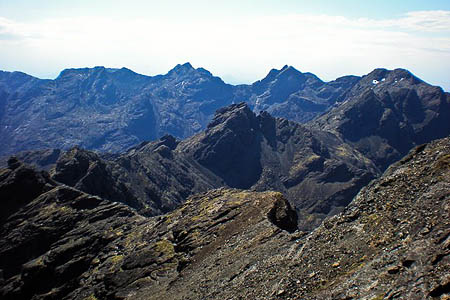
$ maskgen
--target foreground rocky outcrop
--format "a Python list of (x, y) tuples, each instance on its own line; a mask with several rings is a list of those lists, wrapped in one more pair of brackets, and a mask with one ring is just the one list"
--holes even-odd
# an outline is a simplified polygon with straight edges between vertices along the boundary
[[(362, 190), (344, 212), (328, 219), (312, 233), (296, 231), (296, 217), (294, 211), (279, 192), (254, 192), (230, 189), (218, 189), (191, 197), (183, 206), (164, 216), (145, 218), (124, 205), (104, 200), (54, 182), (44, 173), (37, 172), (11, 159), (9, 168), (1, 171), (0, 191), (2, 211), (9, 211), (2, 216), (0, 242), (0, 293), (4, 299), (278, 299), (444, 299), (450, 295), (450, 137), (416, 148), (407, 156)], [(14, 186), (20, 186), (32, 192), (17, 198)], [(6, 210), (12, 202), (15, 208)]]
[[(450, 294), (450, 159), (450, 138), (416, 148), (412, 153), (390, 169), (379, 179), (374, 181), (361, 191), (350, 206), (342, 213), (325, 221), (317, 230), (303, 237), (300, 232), (290, 236), (290, 240), (267, 239), (263, 248), (253, 247), (253, 240), (246, 238), (251, 229), (245, 227), (235, 239), (245, 242), (243, 249), (252, 249), (244, 259), (249, 263), (230, 276), (213, 277), (218, 273), (216, 265), (221, 260), (202, 265), (196, 271), (199, 275), (192, 280), (186, 276), (176, 280), (166, 292), (153, 298), (150, 289), (142, 289), (132, 296), (136, 299), (155, 299), (163, 294), (166, 299), (374, 299), (446, 299)], [(230, 270), (240, 265), (241, 256), (237, 258), (225, 269)], [(263, 254), (271, 251), (271, 257), (253, 262), (253, 258)], [(272, 242), (281, 243), (276, 249), (271, 248)]]
[[(261, 193), (224, 189), (215, 190), (190, 198), (184, 206), (162, 217), (146, 218), (137, 214), (127, 206), (105, 200), (53, 182), (45, 175), (18, 163), (15, 169), (2, 169), (0, 188), (2, 210), (0, 248), (0, 294), (3, 299), (116, 299), (133, 298), (141, 288), (151, 289), (153, 295), (165, 295), (174, 281), (185, 276), (192, 279), (199, 275), (196, 270), (202, 265), (220, 261), (215, 278), (225, 278), (234, 274), (247, 264), (270, 256), (272, 252), (268, 252), (262, 257), (255, 257), (247, 262), (246, 256), (256, 248), (267, 249), (265, 241), (270, 239), (274, 252), (297, 227), (297, 215), (280, 193), (272, 192)], [(19, 199), (11, 186), (18, 186), (35, 192)], [(251, 229), (244, 240), (237, 239), (245, 227)], [(252, 248), (247, 247), (248, 238), (253, 238)], [(226, 269), (231, 263), (237, 263), (232, 269)], [(26, 171), (28, 177), (19, 176)]]

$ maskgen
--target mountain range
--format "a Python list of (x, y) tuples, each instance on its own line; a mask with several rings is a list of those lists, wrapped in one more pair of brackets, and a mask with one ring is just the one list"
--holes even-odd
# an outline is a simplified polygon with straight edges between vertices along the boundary
[(238, 299), (378, 299), (444, 297), (449, 293), (449, 176), (450, 94), (419, 79), (406, 70), (377, 69), (362, 77), (346, 76), (331, 82), (323, 82), (312, 74), (300, 72), (289, 66), (270, 71), (266, 78), (251, 85), (229, 86), (206, 70), (186, 64), (176, 67), (167, 74), (151, 77), (140, 75), (126, 69), (71, 69), (63, 71), (56, 80), (41, 80), (22, 73), (0, 72), (0, 94), (1, 154), (5, 156), (0, 174), (0, 295), (5, 299)]
[[(413, 99), (419, 88), (426, 90), (432, 89), (430, 102), (448, 102), (448, 95), (439, 88), (432, 88), (404, 70), (376, 70), (366, 76), (345, 76), (330, 82), (324, 82), (311, 73), (302, 73), (287, 65), (280, 70), (272, 69), (265, 78), (250, 85), (229, 85), (203, 68), (194, 68), (188, 63), (177, 66), (166, 74), (151, 77), (138, 74), (126, 68), (112, 69), (101, 67), (65, 70), (54, 80), (43, 80), (18, 72), (0, 72), (0, 137), (3, 142), (0, 148), (0, 155), (9, 155), (20, 151), (50, 148), (68, 149), (77, 145), (85, 149), (116, 153), (121, 152), (144, 141), (153, 140), (167, 134), (183, 139), (204, 130), (213, 117), (216, 110), (234, 103), (246, 102), (254, 112), (267, 111), (272, 115), (303, 123), (311, 120), (339, 104), (353, 99), (365, 90), (378, 86), (392, 86), (394, 82), (381, 81), (390, 73), (402, 98), (408, 92)], [(375, 85), (373, 80), (378, 80), (379, 84)]]
[(0, 219), (0, 292), (2, 299), (200, 299), (443, 299), (450, 294), (450, 140), (447, 138), (417, 147), (407, 156), (362, 190), (343, 212), (326, 220), (312, 233), (297, 230), (297, 215), (283, 195), (277, 192), (262, 192), (221, 188), (192, 196), (180, 207), (162, 216), (144, 217), (126, 205), (90, 195), (52, 180), (47, 172), (36, 170), (14, 159), (9, 159), (9, 167), (0, 171), (0, 194), (2, 208)]
[[(180, 113), (197, 103), (196, 114), (203, 110), (205, 103), (214, 103), (213, 108), (236, 98), (236, 89), (241, 95), (253, 93), (248, 103), (243, 102), (218, 109), (212, 118), (204, 114), (196, 120), (210, 119), (204, 130), (181, 141), (171, 135), (165, 135), (154, 142), (144, 141), (119, 153), (96, 153), (79, 146), (66, 150), (54, 149), (23, 152), (15, 155), (23, 161), (37, 164), (48, 169), (55, 167), (51, 172), (53, 179), (90, 194), (127, 204), (148, 217), (171, 211), (192, 195), (224, 186), (259, 191), (274, 190), (283, 192), (301, 216), (299, 226), (304, 229), (311, 229), (319, 224), (325, 216), (334, 214), (343, 209), (363, 186), (383, 172), (388, 166), (408, 153), (413, 147), (450, 134), (450, 96), (440, 88), (428, 85), (403, 69), (392, 70), (378, 69), (363, 77), (347, 76), (326, 84), (310, 73), (303, 74), (291, 67), (271, 71), (266, 78), (250, 86), (229, 86), (203, 69), (195, 69), (189, 64), (179, 65), (164, 76), (146, 77), (124, 69), (112, 70), (102, 68), (66, 70), (54, 81), (42, 82), (22, 74), (8, 74), (27, 77), (26, 83), (20, 82), (13, 86), (17, 90), (26, 90), (24, 86), (34, 86), (39, 82), (45, 86), (56, 85), (52, 101), (59, 101), (65, 105), (72, 102), (72, 109), (60, 114), (52, 126), (43, 128), (45, 123), (40, 123), (32, 137), (15, 134), (22, 139), (31, 138), (33, 146), (43, 135), (49, 143), (67, 142), (65, 134), (81, 134), (86, 130), (102, 135), (102, 127), (97, 126), (103, 117), (88, 117), (92, 124), (75, 123), (81, 128), (75, 129), (69, 119), (79, 120), (98, 112), (100, 106), (111, 100), (111, 107), (105, 109), (103, 116), (118, 115), (107, 124), (118, 127), (133, 122), (129, 114), (142, 98), (126, 98), (125, 94), (142, 93), (163, 89), (172, 90), (173, 103), (167, 109), (177, 107)], [(317, 117), (301, 125), (297, 122), (275, 117), (266, 111), (255, 113), (258, 108), (289, 114), (296, 105), (303, 107), (303, 122), (313, 117), (307, 113), (305, 105), (307, 97), (312, 102), (326, 105), (315, 112)], [(34, 96), (23, 104), (29, 107), (20, 116), (31, 114), (26, 120), (38, 120), (46, 105), (33, 110), (34, 102), (45, 99), (49, 96)], [(102, 148), (109, 144), (116, 149), (124, 148), (122, 141), (103, 139)], [(153, 124), (144, 123), (136, 125), (141, 132), (155, 132)], [(161, 111), (163, 101), (151, 105), (153, 113)], [(120, 130), (120, 135), (127, 139), (136, 135)], [(106, 97), (105, 90), (115, 89), (115, 96)], [(70, 94), (65, 101), (57, 100), (63, 92)], [(66, 82), (65, 87), (58, 87), (61, 81)], [(181, 82), (184, 88), (174, 88)], [(277, 109), (286, 104), (287, 110)], [(186, 114), (180, 116), (187, 123)], [(81, 136), (89, 140), (89, 133)]]

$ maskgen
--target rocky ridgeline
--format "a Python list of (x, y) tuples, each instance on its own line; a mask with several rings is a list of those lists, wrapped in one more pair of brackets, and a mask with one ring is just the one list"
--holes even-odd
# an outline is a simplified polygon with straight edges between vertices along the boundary
[[(112, 69), (101, 67), (64, 70), (55, 80), (43, 80), (18, 72), (0, 72), (0, 138), (3, 142), (0, 148), (0, 156), (13, 154), (21, 151), (49, 148), (68, 149), (75, 146), (90, 150), (119, 153), (148, 140), (154, 140), (169, 134), (181, 139), (189, 137), (204, 130), (218, 108), (245, 101), (254, 112), (266, 111), (275, 117), (280, 117), (302, 123), (307, 122), (335, 107), (347, 102), (362, 101), (362, 110), (373, 112), (373, 116), (354, 119), (358, 114), (347, 109), (349, 104), (344, 107), (346, 117), (351, 116), (352, 122), (339, 125), (346, 138), (357, 143), (360, 149), (370, 148), (373, 153), (380, 149), (375, 156), (386, 165), (405, 154), (415, 140), (410, 138), (414, 132), (419, 140), (433, 134), (433, 138), (443, 137), (442, 133), (448, 130), (448, 122), (442, 123), (448, 117), (449, 97), (442, 89), (425, 84), (405, 70), (398, 69), (393, 71), (378, 69), (363, 77), (345, 76), (330, 82), (324, 82), (311, 73), (303, 73), (287, 65), (280, 70), (272, 69), (265, 78), (250, 85), (229, 85), (203, 68), (194, 68), (187, 63), (177, 66), (166, 74), (151, 77), (138, 74), (126, 68)], [(361, 139), (361, 135), (372, 134), (374, 122), (380, 122), (383, 139), (389, 139), (388, 147), (380, 141), (374, 142)], [(409, 140), (395, 143), (395, 136), (389, 136), (389, 128), (399, 126), (407, 134)], [(335, 115), (320, 123), (325, 128), (333, 120)], [(421, 130), (423, 124), (430, 124), (433, 130)], [(362, 127), (368, 128), (369, 132), (360, 132)]]
[[(359, 95), (362, 89), (371, 97), (359, 96), (348, 100), (321, 117), (304, 125), (280, 118), (275, 118), (265, 111), (256, 115), (246, 103), (234, 104), (218, 110), (205, 130), (183, 141), (167, 135), (154, 142), (144, 142), (121, 154), (99, 154), (76, 147), (68, 151), (53, 150), (25, 152), (17, 155), (21, 159), (49, 169), (52, 163), (57, 165), (50, 173), (53, 179), (91, 194), (127, 204), (148, 217), (171, 211), (186, 200), (187, 196), (221, 187), (241, 188), (259, 191), (274, 190), (282, 192), (297, 210), (300, 216), (299, 227), (308, 231), (318, 225), (325, 216), (335, 214), (343, 209), (364, 185), (377, 176), (392, 162), (416, 145), (450, 133), (446, 116), (450, 110), (448, 100), (439, 88), (430, 87), (403, 70), (390, 71), (377, 70), (362, 79), (351, 91), (350, 95)], [(403, 93), (408, 88), (410, 98), (396, 97), (397, 93)], [(407, 103), (419, 98), (423, 99), (420, 105)], [(413, 112), (404, 107), (418, 105)], [(373, 78), (379, 78), (379, 83), (375, 84)], [(385, 123), (387, 115), (391, 120)]]
[[(300, 72), (287, 66), (280, 70), (272, 70), (266, 78), (251, 85), (230, 86), (203, 68), (193, 68), (190, 63), (177, 66), (166, 74), (152, 77), (140, 75), (128, 69), (110, 69), (102, 67), (63, 70), (55, 80), (43, 80), (18, 72), (0, 72), (0, 137), (4, 142), (0, 148), (0, 155), (12, 154), (20, 151), (47, 148), (59, 148), (65, 150), (75, 145), (92, 150), (115, 152), (121, 152), (144, 141), (156, 139), (168, 133), (179, 138), (186, 138), (204, 129), (217, 109), (237, 102), (246, 101), (257, 110), (262, 109), (271, 111), (278, 116), (284, 115), (298, 121), (306, 121), (321, 113), (334, 103), (336, 99), (348, 89), (354, 81), (338, 80), (332, 83), (324, 83), (312, 74)], [(327, 92), (318, 92), (321, 87)]]
[[(254, 114), (244, 102), (219, 110), (205, 131), (183, 141), (179, 141), (171, 136), (165, 136), (158, 141), (143, 143), (120, 155), (101, 155), (77, 147), (65, 152), (58, 152), (55, 168), (50, 171), (52, 179), (91, 194), (107, 199), (124, 203), (136, 209), (142, 214), (152, 216), (169, 212), (185, 201), (188, 196), (220, 187), (248, 189), (259, 191), (275, 190), (284, 193), (302, 216), (300, 223), (302, 229), (312, 229), (327, 215), (336, 213), (344, 208), (362, 187), (379, 174), (378, 168), (358, 151), (353, 149), (334, 134), (309, 129), (302, 125), (282, 119), (272, 117), (268, 113)], [(17, 156), (29, 162), (43, 152), (26, 152)], [(50, 159), (42, 159), (46, 164)], [(52, 154), (57, 151), (46, 151)]]
[(445, 92), (439, 87), (431, 86), (417, 78), (407, 70), (399, 69), (391, 71), (384, 69), (377, 69), (364, 77), (350, 90), (342, 103), (327, 113), (310, 123), (312, 127), (335, 133), (347, 143), (360, 151), (371, 160), (382, 170), (408, 153), (411, 148), (438, 138), (442, 138), (450, 135), (450, 94)]
[(2, 299), (278, 299), (384, 299), (396, 298), (419, 299), (444, 299), (450, 292), (450, 217), (450, 137), (416, 148), (406, 157), (386, 171), (384, 175), (361, 190), (353, 202), (341, 213), (328, 219), (312, 233), (296, 231), (297, 216), (281, 193), (273, 192), (255, 192), (232, 189), (218, 189), (193, 196), (181, 207), (163, 216), (143, 217), (125, 205), (93, 196), (53, 181), (46, 172), (38, 172), (16, 160), (9, 160), (9, 167), (0, 171), (0, 191), (2, 211), (0, 233), (0, 291)]
[[(4, 149), (40, 147), (52, 139), (63, 148), (20, 152), (3, 163), (8, 167), (0, 170), (0, 283), (2, 299), (280, 299), (341, 299), (446, 298), (449, 293), (449, 138), (430, 142), (450, 135), (450, 96), (439, 88), (428, 85), (405, 70), (376, 70), (362, 78), (349, 76), (325, 84), (309, 73), (301, 73), (290, 67), (271, 71), (266, 78), (250, 86), (229, 86), (203, 69), (184, 64), (162, 76), (146, 77), (125, 69), (115, 70), (102, 68), (66, 70), (55, 80), (40, 80), (17, 72), (0, 74), (0, 118)], [(304, 121), (320, 114), (323, 109), (330, 111), (304, 125), (268, 114), (291, 111), (291, 118)], [(159, 136), (170, 128), (178, 136), (194, 135), (181, 141), (170, 134), (151, 142), (141, 141)], [(97, 149), (116, 151), (128, 149), (119, 153), (94, 152), (79, 146), (64, 150), (72, 144)], [(414, 147), (411, 153), (386, 171), (382, 177), (369, 183)], [(221, 107), (231, 100), (243, 99), (248, 102)], [(20, 161), (32, 163), (49, 172), (36, 170)]]

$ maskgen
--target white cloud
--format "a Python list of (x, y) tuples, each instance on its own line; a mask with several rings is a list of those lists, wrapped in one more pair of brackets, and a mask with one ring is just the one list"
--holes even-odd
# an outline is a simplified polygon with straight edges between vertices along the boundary
[(37, 75), (59, 71), (63, 68), (100, 65), (115, 67), (125, 66), (145, 74), (164, 73), (175, 64), (190, 61), (196, 66), (203, 66), (215, 74), (227, 78), (234, 77), (241, 81), (254, 81), (265, 75), (270, 68), (290, 64), (303, 71), (310, 71), (328, 80), (347, 74), (364, 74), (377, 67), (395, 68), (402, 67), (410, 69), (420, 77), (434, 84), (444, 85), (448, 91), (450, 87), (450, 11), (421, 11), (409, 13), (396, 19), (383, 20), (351, 19), (340, 16), (316, 15), (305, 15), (261, 16), (189, 20), (160, 18), (152, 19), (118, 19), (102, 17), (82, 17), (50, 19), (32, 23), (23, 23), (0, 17), (0, 68), (17, 69)]

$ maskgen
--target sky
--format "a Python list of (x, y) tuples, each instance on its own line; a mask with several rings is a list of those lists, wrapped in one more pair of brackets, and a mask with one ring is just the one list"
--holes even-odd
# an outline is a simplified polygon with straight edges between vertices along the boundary
[(291, 65), (303, 72), (310, 72), (327, 81), (346, 75), (364, 75), (376, 68), (405, 68), (430, 84), (438, 85), (450, 92), (450, 1), (426, 0), (374, 0), (370, 1), (342, 0), (338, 1), (324, 0), (245, 0), (209, 1), (195, 0), (183, 1), (167, 0), (163, 1), (65, 0), (0, 0), (0, 70), (24, 72), (40, 78), (55, 78), (65, 68), (102, 66), (115, 68), (126, 67), (136, 72), (147, 75), (165, 74), (177, 64), (189, 62), (195, 67), (202, 67), (231, 84), (250, 83), (263, 78), (273, 67), (279, 69), (286, 65)]

